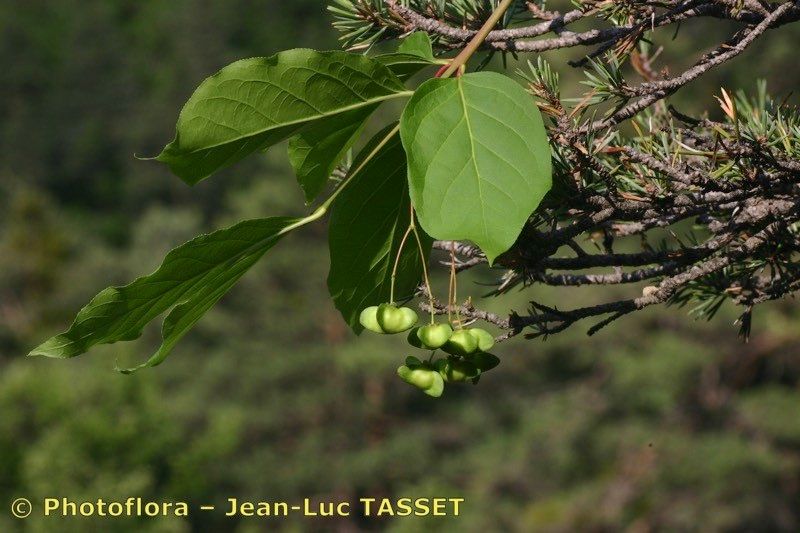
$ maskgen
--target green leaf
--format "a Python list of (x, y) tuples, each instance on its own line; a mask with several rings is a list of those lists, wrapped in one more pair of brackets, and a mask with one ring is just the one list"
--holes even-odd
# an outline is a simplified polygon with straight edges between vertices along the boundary
[(492, 354), (485, 352), (477, 352), (466, 359), (473, 363), (482, 372), (486, 372), (496, 367), (500, 364), (500, 359)]
[(69, 330), (50, 339), (33, 350), (29, 355), (59, 358), (71, 358), (85, 353), (93, 346), (137, 339), (146, 325), (163, 313), (170, 310), (162, 325), (162, 343), (159, 349), (146, 363), (124, 372), (131, 372), (147, 366), (155, 366), (163, 362), (174, 346), (188, 331), (241, 277), (255, 263), (287, 232), (308, 220), (277, 217), (245, 221), (226, 229), (198, 237), (171, 251), (154, 273), (136, 280), (127, 286), (107, 288), (92, 299), (78, 314)]
[(405, 361), (405, 366), (412, 368), (422, 366), (422, 363), (423, 364), (421, 360), (414, 356), (408, 356)]
[(522, 87), (508, 77), (493, 72), (480, 72), (453, 79), (432, 79), (423, 84), (408, 103), (401, 120), (401, 135), (408, 157), (410, 192), (421, 225), (433, 238), (445, 240), (470, 240), (482, 248), (490, 262), (513, 245), (523, 226), (550, 188), (552, 171), (549, 144), (540, 113), (532, 100)]
[(333, 171), (359, 136), (368, 118), (377, 106), (374, 105), (336, 115), (329, 118), (320, 120), (312, 124), (290, 140), (288, 150), (290, 162), (295, 171), (299, 183), (304, 192), (307, 203), (311, 203), (322, 191)]
[(174, 173), (190, 184), (195, 184), (213, 173), (238, 161), (254, 151), (266, 148), (289, 137), (311, 122), (342, 113), (372, 106), (385, 100), (408, 95), (399, 79), (382, 63), (365, 56), (343, 52), (321, 52), (305, 49), (284, 51), (268, 58), (252, 58), (233, 63), (203, 82), (188, 101), (178, 119), (176, 137), (156, 159), (167, 164)]
[(414, 55), (425, 59), (429, 59), (431, 62), (435, 61), (432, 44), (429, 35), (423, 31), (417, 31), (406, 37), (401, 43), (398, 48), (398, 53), (405, 54)]
[(421, 58), (415, 55), (392, 53), (374, 57), (385, 65), (401, 80), (406, 80), (419, 72), (425, 68), (438, 63)]
[(402, 41), (396, 53), (383, 54), (374, 57), (388, 67), (401, 79), (407, 79), (421, 70), (426, 67), (440, 63), (434, 56), (431, 42), (429, 36), (424, 32), (415, 32)]
[[(336, 307), (353, 330), (359, 334), (363, 329), (358, 320), (359, 313), (366, 307), (389, 301), (392, 268), (401, 242), (410, 222), (410, 203), (407, 186), (405, 156), (399, 136), (395, 134), (359, 172), (342, 192), (334, 204), (329, 227), (329, 238), (331, 261), (328, 286)], [(400, 258), (395, 293), (398, 299), (412, 296), (422, 277), (422, 260), (427, 260), (432, 244), (431, 240), (420, 230), (425, 258), (420, 258), (419, 248), (413, 235), (409, 236)], [(386, 136), (391, 127), (376, 135), (362, 150), (352, 167), (358, 168)]]

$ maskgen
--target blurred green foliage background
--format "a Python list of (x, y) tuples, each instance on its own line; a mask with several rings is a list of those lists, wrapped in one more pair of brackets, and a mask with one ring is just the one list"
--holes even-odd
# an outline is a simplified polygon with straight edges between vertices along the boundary
[[(795, 302), (776, 303), (756, 312), (753, 338), (747, 346), (736, 340), (733, 310), (726, 308), (712, 323), (693, 322), (682, 309), (650, 310), (623, 320), (591, 339), (579, 328), (543, 342), (512, 341), (495, 350), (504, 362), (476, 387), (452, 388), (437, 402), (402, 383), (393, 373), (407, 353), (403, 340), (350, 334), (326, 297), (327, 252), (324, 226), (310, 228), (284, 241), (209, 314), (163, 366), (128, 377), (113, 372), (114, 361), (135, 362), (149, 356), (159, 332), (151, 329), (140, 342), (113, 346), (67, 362), (24, 358), (29, 348), (66, 326), (80, 306), (103, 287), (128, 281), (155, 268), (168, 249), (196, 235), (244, 218), (303, 212), (302, 198), (279, 148), (237, 166), (223, 175), (190, 189), (157, 164), (138, 161), (132, 156), (153, 154), (171, 138), (178, 109), (201, 80), (232, 60), (293, 47), (338, 47), (322, 0), (229, 0), (0, 0), (0, 459), (0, 531), (259, 531), (263, 530), (518, 531), (796, 531), (800, 529), (800, 336)], [(21, 495), (36, 502), (49, 495), (78, 500), (141, 498), (223, 504), (228, 497), (279, 500), (355, 500), (360, 497), (438, 496), (467, 498), (460, 519), (235, 520), (196, 512), (188, 519), (95, 521), (84, 519), (11, 518), (8, 503)], [(756, 77), (768, 78), (772, 91), (783, 96), (798, 86), (797, 51), (800, 33), (793, 27), (774, 31), (747, 54), (704, 81), (692, 85), (674, 101), (688, 113), (712, 108), (719, 87), (754, 89)], [(706, 20), (663, 38), (665, 64), (685, 65), (731, 28)], [(512, 298), (484, 303), (495, 311), (524, 310), (530, 294), (571, 307), (609, 294), (565, 288), (555, 292), (535, 287)], [(577, 76), (563, 61), (578, 51), (548, 55), (563, 75), (565, 92), (578, 92)], [(481, 294), (497, 274), (486, 270), (462, 282), (461, 293)]]

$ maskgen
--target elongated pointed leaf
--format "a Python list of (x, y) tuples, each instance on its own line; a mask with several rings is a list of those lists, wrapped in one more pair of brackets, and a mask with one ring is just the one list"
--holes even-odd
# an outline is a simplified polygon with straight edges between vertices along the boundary
[(295, 171), (299, 183), (304, 192), (307, 203), (311, 203), (322, 191), (333, 171), (361, 133), (368, 118), (377, 106), (373, 105), (320, 120), (312, 124), (290, 140), (288, 149), (290, 161)]
[(174, 173), (190, 184), (195, 184), (220, 169), (235, 163), (254, 151), (266, 148), (289, 137), (311, 122), (341, 113), (375, 105), (382, 101), (405, 94), (401, 81), (382, 63), (365, 56), (343, 52), (320, 52), (304, 49), (284, 51), (268, 58), (252, 58), (233, 63), (203, 82), (188, 101), (178, 120), (176, 137), (156, 159), (169, 165)]
[(424, 32), (415, 32), (403, 40), (396, 53), (383, 54), (374, 57), (387, 66), (400, 78), (405, 80), (426, 67), (437, 64), (437, 61), (433, 54), (433, 49), (429, 36)]
[(33, 350), (29, 355), (59, 358), (71, 358), (85, 353), (93, 346), (137, 339), (146, 325), (163, 313), (170, 310), (162, 325), (162, 346), (146, 363), (128, 371), (160, 364), (167, 357), (174, 346), (188, 331), (241, 277), (256, 262), (296, 223), (297, 219), (278, 217), (245, 221), (229, 228), (196, 238), (171, 251), (154, 273), (138, 279), (126, 286), (105, 289), (80, 311), (69, 330), (52, 338)]
[(550, 149), (540, 113), (528, 94), (513, 80), (498, 73), (483, 72), (469, 74), (457, 79), (432, 79), (423, 84), (408, 103), (401, 120), (401, 134), (408, 157), (410, 193), (422, 227), (434, 238), (445, 240), (471, 240), (482, 248), (490, 262), (513, 245), (523, 226), (551, 187), (551, 168)]
[(398, 53), (391, 53), (389, 54), (375, 56), (375, 58), (384, 64), (397, 76), (402, 80), (406, 80), (420, 71), (425, 68), (437, 64), (436, 62), (414, 55)]
[(414, 55), (432, 61), (436, 60), (434, 59), (432, 43), (428, 34), (422, 31), (417, 31), (408, 36), (403, 39), (398, 48), (398, 53)]
[[(329, 229), (331, 267), (328, 279), (329, 290), (337, 308), (354, 331), (359, 334), (363, 329), (358, 320), (360, 312), (366, 307), (389, 301), (392, 269), (402, 240), (410, 221), (410, 203), (407, 186), (405, 156), (399, 136), (395, 135), (353, 179), (334, 204)], [(400, 258), (395, 293), (397, 299), (412, 296), (422, 277), (422, 261), (427, 259), (432, 244), (430, 239), (422, 232), (424, 257), (420, 256), (419, 248), (413, 235), (409, 236)], [(391, 128), (377, 134), (360, 153), (353, 165), (356, 169), (367, 155), (372, 153)]]

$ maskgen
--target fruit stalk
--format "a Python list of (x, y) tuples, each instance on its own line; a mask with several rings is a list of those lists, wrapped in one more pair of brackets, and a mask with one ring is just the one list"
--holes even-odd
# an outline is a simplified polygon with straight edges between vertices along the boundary
[[(390, 294), (390, 304), (395, 304), (395, 289), (396, 279), (400, 258), (408, 238), (412, 231), (413, 223), (407, 229), (402, 239), (398, 248), (391, 275)], [(424, 263), (424, 256), (423, 258), (422, 257)]]

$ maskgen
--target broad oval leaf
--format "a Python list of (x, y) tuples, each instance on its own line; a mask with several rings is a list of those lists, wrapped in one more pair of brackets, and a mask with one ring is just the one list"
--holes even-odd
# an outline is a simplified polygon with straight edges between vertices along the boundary
[(235, 62), (204, 81), (187, 102), (178, 119), (175, 138), (156, 159), (167, 164), (174, 173), (190, 184), (195, 184), (220, 169), (235, 163), (254, 151), (266, 148), (293, 135), (310, 122), (353, 110), (371, 106), (388, 99), (408, 94), (399, 79), (382, 62), (360, 55), (337, 51), (322, 52), (306, 49), (294, 49), (265, 58), (253, 58)]
[(59, 358), (71, 358), (85, 353), (93, 346), (137, 339), (146, 325), (163, 313), (170, 310), (162, 325), (162, 343), (158, 351), (143, 365), (123, 371), (130, 372), (148, 366), (155, 366), (163, 362), (174, 346), (191, 328), (284, 234), (304, 220), (276, 217), (245, 221), (228, 228), (198, 237), (171, 251), (154, 273), (136, 280), (127, 286), (107, 288), (94, 297), (78, 314), (69, 330), (50, 339), (33, 350), (29, 355)]
[(408, 103), (401, 120), (401, 135), (408, 158), (410, 194), (422, 227), (437, 240), (469, 240), (481, 247), (490, 262), (513, 245), (523, 226), (550, 188), (552, 171), (549, 144), (540, 113), (528, 94), (516, 82), (498, 73), (479, 72), (452, 79), (432, 79), (423, 84)]
[[(331, 262), (328, 285), (336, 307), (353, 330), (359, 334), (363, 329), (358, 320), (360, 312), (366, 307), (389, 301), (392, 268), (401, 242), (410, 222), (410, 203), (407, 186), (405, 156), (399, 136), (395, 134), (355, 176), (334, 203), (329, 228), (329, 238)], [(418, 245), (413, 235), (409, 236), (400, 258), (395, 289), (396, 299), (411, 297), (422, 278), (422, 261), (427, 261), (432, 244), (431, 239), (420, 230), (424, 254), (420, 254)], [(390, 131), (391, 127), (376, 135), (361, 151), (352, 168), (358, 168), (368, 155), (372, 153)]]
[(359, 136), (367, 120), (376, 107), (374, 105), (340, 114), (314, 122), (289, 141), (288, 152), (290, 161), (304, 194), (307, 203), (311, 203), (322, 191), (335, 168)]

